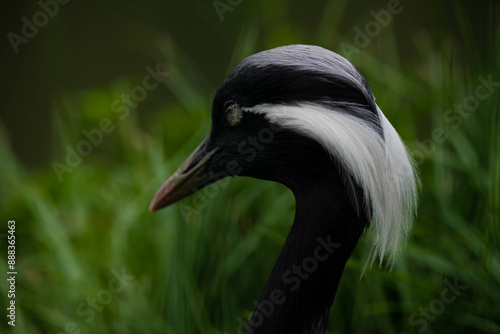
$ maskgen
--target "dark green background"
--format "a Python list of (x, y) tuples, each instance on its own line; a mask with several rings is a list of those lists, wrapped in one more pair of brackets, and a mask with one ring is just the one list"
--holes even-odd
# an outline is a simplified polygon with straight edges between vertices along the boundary
[[(15, 54), (6, 35), (10, 32), (20, 34), (23, 15), (30, 19), (41, 8), (35, 0), (1, 4), (2, 90), (0, 101), (0, 201), (2, 213), (0, 224), (0, 297), (2, 301), (0, 331), (11, 333), (60, 333), (73, 321), (83, 333), (237, 333), (238, 317), (246, 318), (250, 314), (293, 220), (294, 204), (292, 193), (278, 184), (239, 178), (221, 184), (215, 198), (192, 197), (156, 214), (146, 210), (157, 188), (209, 132), (211, 97), (230, 69), (247, 56), (265, 49), (292, 43), (317, 44), (348, 57), (365, 76), (381, 108), (416, 156), (422, 180), (419, 212), (409, 244), (392, 273), (375, 267), (360, 281), (362, 242), (348, 264), (327, 326), (327, 333), (474, 332), (500, 333), (500, 256), (499, 251), (500, 183), (499, 86), (465, 118), (452, 110), (473, 94), (482, 77), (500, 81), (500, 34), (498, 1), (401, 1), (402, 10), (357, 54), (347, 54), (340, 45), (355, 44), (356, 28), (364, 29), (373, 18), (371, 12), (387, 9), (388, 1), (242, 1), (221, 21), (211, 1), (70, 1)], [(110, 118), (115, 128), (60, 182), (53, 169), (53, 162), (65, 163), (66, 146), (74, 148), (85, 138), (81, 131), (95, 129), (103, 118)], [(142, 82), (147, 67), (160, 65), (170, 74), (165, 82), (150, 92), (123, 121), (111, 109), (112, 102)], [(17, 292), (17, 326), (12, 330), (5, 317), (8, 287), (5, 282), (7, 222), (16, 219)], [(91, 321), (77, 312), (78, 306), (108, 288), (114, 271), (124, 269), (134, 277), (132, 283), (114, 296)], [(408, 319), (440, 297), (446, 279), (468, 287), (424, 326)]]

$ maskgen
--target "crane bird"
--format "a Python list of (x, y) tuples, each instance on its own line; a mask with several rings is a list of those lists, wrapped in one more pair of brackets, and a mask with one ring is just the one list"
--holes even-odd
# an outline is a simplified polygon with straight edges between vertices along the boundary
[(418, 177), (411, 157), (399, 136), (377, 105), (369, 86), (356, 67), (338, 54), (317, 46), (288, 45), (257, 53), (245, 59), (230, 72), (217, 91), (213, 100), (211, 130), (208, 136), (182, 165), (161, 187), (153, 198), (150, 209), (154, 211), (167, 206), (226, 176), (247, 176), (281, 183), (293, 192), (296, 202), (295, 218), (280, 254), (271, 272), (248, 324), (246, 333), (290, 333), (295, 334), (324, 333), (326, 322), (346, 263), (362, 235), (368, 243), (364, 268), (370, 268), (374, 261), (392, 268), (402, 246), (406, 241), (416, 211)]

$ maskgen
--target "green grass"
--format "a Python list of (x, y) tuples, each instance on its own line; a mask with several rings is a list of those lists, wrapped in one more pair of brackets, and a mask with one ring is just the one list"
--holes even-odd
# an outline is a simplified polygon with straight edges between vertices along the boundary
[[(218, 183), (216, 196), (206, 199), (197, 194), (155, 214), (146, 210), (156, 190), (209, 132), (211, 99), (215, 89), (194, 69), (208, 64), (193, 64), (174, 42), (159, 40), (157, 61), (168, 63), (171, 75), (166, 85), (175, 98), (144, 118), (134, 110), (122, 121), (108, 112), (111, 101), (141, 81), (141, 73), (98, 87), (81, 91), (68, 91), (54, 102), (54, 160), (63, 162), (66, 144), (73, 147), (82, 139), (81, 130), (94, 128), (102, 117), (110, 117), (117, 127), (60, 183), (50, 165), (29, 170), (18, 161), (8, 142), (8, 129), (0, 128), (0, 203), (5, 217), (16, 220), (17, 264), (18, 271), (16, 292), (17, 320), (15, 330), (6, 325), (5, 317), (0, 323), (1, 333), (78, 333), (72, 322), (84, 333), (237, 333), (238, 317), (246, 318), (251, 312), (284, 241), (294, 215), (294, 200), (290, 191), (281, 185), (245, 178), (237, 178)], [(497, 56), (485, 59), (470, 32), (468, 16), (457, 5), (458, 39), (447, 35), (438, 43), (432, 39), (432, 32), (423, 32), (411, 37), (420, 52), (410, 59), (401, 58), (396, 31), (390, 26), (365, 49), (351, 59), (367, 78), (381, 108), (414, 152), (420, 148), (415, 142), (432, 138), (433, 129), (442, 128), (447, 136), (443, 143), (434, 143), (433, 150), (419, 165), (422, 182), (419, 211), (408, 246), (392, 273), (375, 267), (360, 280), (362, 242), (348, 264), (331, 313), (326, 333), (383, 333), (418, 332), (424, 325), (409, 323), (410, 316), (441, 298), (445, 279), (468, 286), (434, 319), (428, 322), (424, 333), (500, 333), (500, 327), (500, 232), (500, 86), (456, 127), (443, 118), (444, 112), (474, 93), (480, 75), (500, 82), (499, 27), (492, 24), (490, 28), (494, 43), (488, 52)], [(285, 30), (277, 30), (266, 39), (250, 23), (242, 32), (231, 66), (258, 50), (261, 45), (271, 46)], [(314, 37), (317, 43), (337, 51), (338, 44), (328, 41), (328, 15), (342, 16), (327, 9)], [(115, 272), (123, 269), (134, 278), (117, 293), (108, 293)], [(78, 309), (87, 299), (100, 297), (110, 302), (92, 316), (88, 306)], [(5, 239), (1, 239), (0, 273), (6, 272)], [(0, 284), (0, 299), (7, 300), (7, 285)], [(341, 40), (351, 41), (353, 31), (346, 31)], [(185, 219), (180, 207), (193, 209)], [(297, 42), (292, 30), (287, 37)]]

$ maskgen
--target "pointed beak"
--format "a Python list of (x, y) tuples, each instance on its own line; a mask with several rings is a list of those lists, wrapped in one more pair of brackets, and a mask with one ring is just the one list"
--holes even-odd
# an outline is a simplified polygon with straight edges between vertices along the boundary
[(187, 159), (178, 169), (159, 189), (153, 199), (149, 207), (150, 211), (155, 211), (174, 203), (194, 193), (206, 185), (216, 181), (208, 174), (207, 165), (217, 151), (217, 148), (207, 151), (207, 138), (200, 145)]

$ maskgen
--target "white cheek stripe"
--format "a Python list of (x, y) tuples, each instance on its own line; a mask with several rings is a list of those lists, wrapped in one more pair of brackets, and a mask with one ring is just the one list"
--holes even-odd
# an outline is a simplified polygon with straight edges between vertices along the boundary
[(262, 104), (243, 110), (264, 115), (269, 121), (313, 139), (320, 143), (330, 154), (340, 160), (364, 191), (366, 203), (364, 207), (373, 209), (373, 219), (365, 239), (370, 247), (366, 257), (363, 272), (378, 258), (381, 266), (385, 257), (388, 267), (392, 267), (398, 257), (400, 247), (405, 245), (415, 215), (417, 204), (417, 185), (418, 181), (413, 160), (398, 134), (377, 106), (379, 116), (384, 134), (384, 138), (367, 122), (344, 111), (333, 110), (320, 105), (305, 103), (293, 106)]

